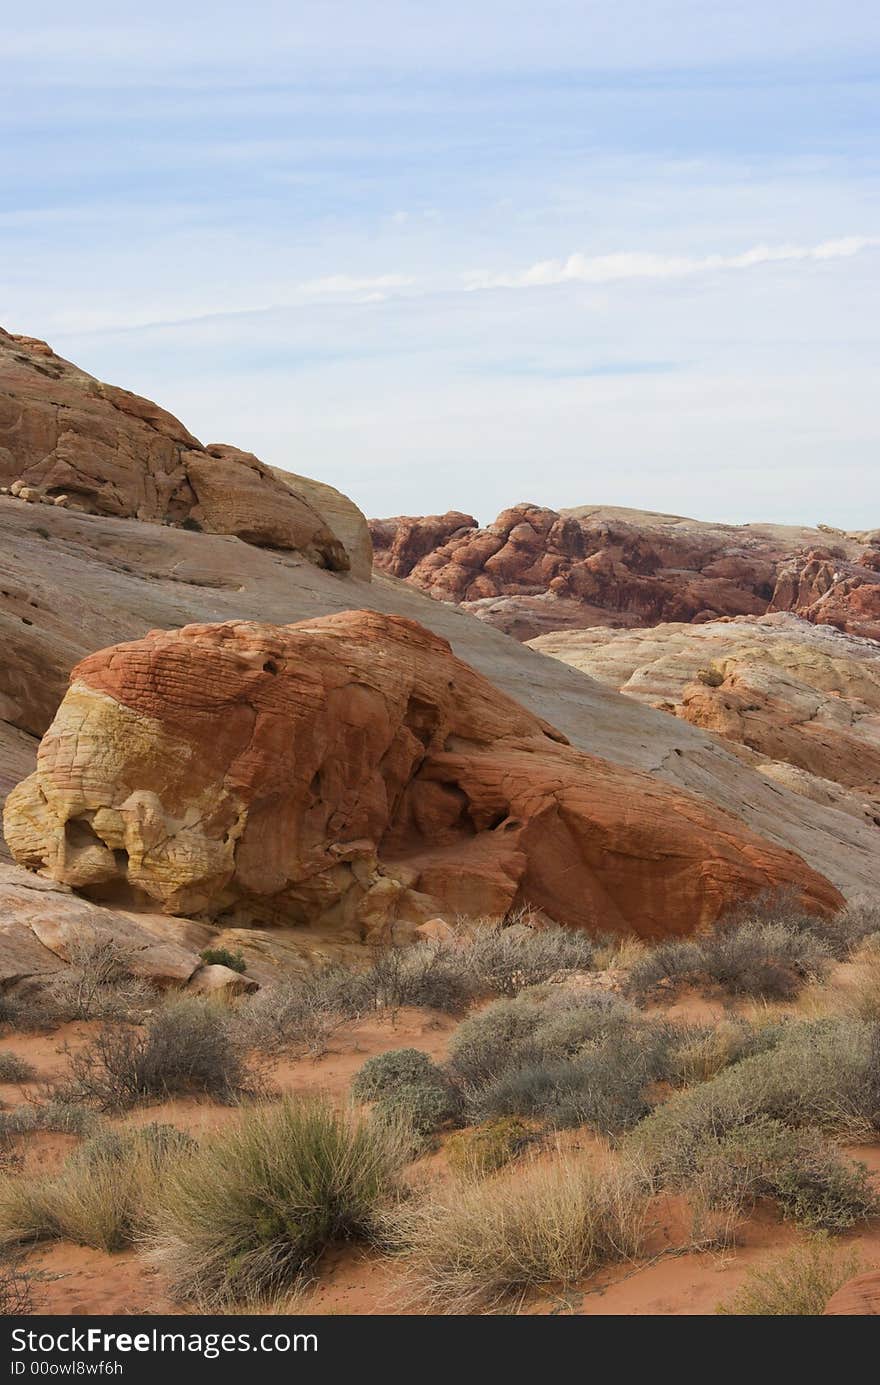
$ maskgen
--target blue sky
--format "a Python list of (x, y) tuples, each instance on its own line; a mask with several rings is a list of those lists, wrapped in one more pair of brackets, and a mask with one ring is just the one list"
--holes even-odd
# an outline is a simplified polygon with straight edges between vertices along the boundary
[(91, 372), (161, 401), (205, 441), (228, 441), (345, 489), (372, 515), (468, 508), (483, 521), (521, 498), (556, 506), (606, 502), (736, 521), (758, 518), (872, 527), (880, 524), (877, 409), (878, 349), (880, 20), (875, 4), (688, 0), (508, 0), (211, 4), (153, 2), (149, 12), (86, 0), (75, 10), (49, 2), (5, 18), (0, 40), (5, 99), (0, 110), (0, 323), (43, 338)]

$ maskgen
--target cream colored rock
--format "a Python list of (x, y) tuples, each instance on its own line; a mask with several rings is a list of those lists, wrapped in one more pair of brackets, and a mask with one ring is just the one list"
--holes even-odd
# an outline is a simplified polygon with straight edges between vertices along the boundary
[(244, 994), (251, 994), (260, 988), (257, 981), (222, 964), (204, 964), (190, 977), (187, 987), (188, 991), (195, 994), (222, 998), (230, 1000)]

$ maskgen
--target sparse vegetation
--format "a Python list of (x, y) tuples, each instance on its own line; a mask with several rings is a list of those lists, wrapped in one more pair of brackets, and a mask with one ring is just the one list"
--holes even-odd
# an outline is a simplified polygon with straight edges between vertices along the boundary
[(821, 1315), (832, 1295), (850, 1279), (862, 1272), (863, 1268), (856, 1254), (837, 1250), (825, 1236), (816, 1235), (789, 1253), (758, 1267), (749, 1269), (745, 1283), (728, 1304), (718, 1306), (717, 1313), (725, 1315), (764, 1316), (798, 1316)]
[(22, 994), (7, 998), (7, 1020), (20, 1029), (47, 1029), (68, 1021), (98, 1019), (113, 1021), (138, 1020), (158, 1002), (157, 992), (148, 982), (130, 973), (137, 955), (109, 938), (73, 939), (68, 946), (69, 965)]
[(29, 1279), (22, 1273), (16, 1259), (0, 1251), (0, 1317), (17, 1317), (29, 1315), (32, 1311), (32, 1306)]
[(796, 930), (783, 923), (747, 920), (729, 924), (699, 938), (666, 942), (644, 953), (634, 964), (628, 977), (628, 992), (635, 997), (644, 998), (664, 984), (673, 986), (683, 984), (716, 986), (728, 994), (785, 1000), (793, 998), (808, 980), (823, 976), (831, 960), (831, 952), (815, 932)]
[(70, 1056), (68, 1077), (56, 1093), (62, 1100), (84, 1103), (110, 1113), (143, 1101), (183, 1093), (204, 1093), (224, 1102), (253, 1087), (255, 1079), (247, 1069), (237, 1030), (222, 1008), (195, 997), (184, 997), (164, 1005), (150, 1016), (144, 1033), (124, 1026), (106, 1025), (92, 1042)]
[(392, 1126), (340, 1112), (320, 1101), (299, 1103), (283, 1102), (276, 1107), (252, 1110), (186, 1161), (179, 1161), (165, 1173), (151, 1229), (151, 1260), (167, 1275), (174, 1295), (214, 1308), (269, 1297), (296, 1284), (309, 1274), (318, 1255), (336, 1241), (371, 1237), (376, 1231), (378, 1209), (393, 1187), (396, 1173), (406, 1155), (406, 1142)]
[(388, 1218), (388, 1236), (406, 1256), (412, 1301), (428, 1312), (464, 1314), (515, 1306), (529, 1289), (550, 1283), (568, 1285), (603, 1264), (635, 1257), (642, 1243), (646, 1203), (637, 1182), (628, 1170), (596, 1174), (582, 1162), (561, 1158), (549, 1166), (538, 1165), (488, 1182), (459, 1185), (445, 1199), (403, 1202)]

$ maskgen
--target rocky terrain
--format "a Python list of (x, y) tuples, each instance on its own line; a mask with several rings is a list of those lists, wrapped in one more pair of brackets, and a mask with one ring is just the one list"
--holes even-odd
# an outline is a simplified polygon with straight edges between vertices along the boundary
[(493, 524), (481, 529), (473, 517), (456, 511), (443, 516), (371, 520), (376, 568), (404, 579), (442, 601), (458, 603), (473, 614), (522, 641), (559, 629), (644, 627), (663, 622), (705, 622), (721, 616), (760, 615), (772, 611), (791, 611), (812, 621), (876, 639), (880, 630), (880, 531), (849, 533), (831, 529), (755, 524), (737, 526), (705, 523), (680, 517), (607, 507), (582, 507), (558, 512), (531, 504), (521, 504), (501, 513)]
[(485, 532), (466, 515), (372, 524), (342, 494), (228, 446), (204, 446), (160, 407), (84, 374), (35, 340), (0, 333), (0, 799), (0, 1312), (185, 1313), (206, 1305), (230, 1311), (624, 1313), (876, 1313), (880, 1214), (876, 1053), (880, 992), (876, 858), (880, 795), (880, 671), (871, 634), (874, 536), (701, 525), (671, 517), (519, 508)]
[(617, 631), (604, 628), (547, 634), (532, 644), (644, 704), (663, 710), (724, 738), (759, 773), (814, 802), (834, 807), (875, 828), (880, 827), (880, 646), (873, 640), (843, 633), (827, 625), (813, 625), (801, 617), (777, 614), (709, 622), (700, 625), (660, 624), (647, 630)]

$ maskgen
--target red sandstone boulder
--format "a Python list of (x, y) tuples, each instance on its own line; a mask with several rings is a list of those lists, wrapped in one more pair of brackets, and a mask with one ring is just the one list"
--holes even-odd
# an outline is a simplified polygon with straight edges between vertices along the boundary
[(768, 843), (723, 812), (662, 782), (573, 749), (561, 736), (453, 656), (447, 643), (409, 620), (360, 610), (283, 627), (240, 622), (161, 631), (88, 657), (73, 670), (70, 689), (41, 745), (36, 772), (9, 794), (4, 821), (7, 842), (18, 861), (104, 901), (224, 919), (321, 925), (353, 938), (386, 936), (392, 925), (458, 914), (499, 916), (525, 905), (567, 924), (651, 935), (683, 933), (713, 920), (734, 901), (769, 888), (791, 885), (811, 908), (830, 911), (842, 903), (838, 891), (794, 854)]
[(848, 1281), (830, 1299), (824, 1311), (824, 1315), (880, 1315), (880, 1271), (875, 1270), (860, 1275)]

